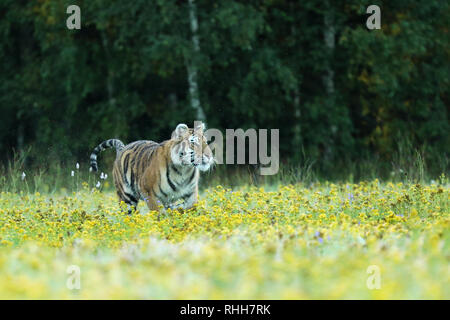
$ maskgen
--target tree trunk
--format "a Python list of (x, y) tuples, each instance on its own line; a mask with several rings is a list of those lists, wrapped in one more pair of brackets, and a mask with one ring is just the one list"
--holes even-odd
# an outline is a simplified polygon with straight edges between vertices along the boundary
[(205, 114), (200, 102), (198, 80), (198, 69), (195, 57), (200, 53), (200, 49), (198, 33), (198, 21), (196, 11), (196, 5), (194, 0), (189, 0), (189, 9), (190, 25), (192, 36), (192, 43), (195, 56), (194, 59), (186, 58), (186, 64), (188, 76), (189, 91), (191, 106), (195, 110), (196, 114), (196, 120), (206, 122)]
[(294, 117), (295, 121), (293, 131), (294, 134), (293, 139), (294, 146), (298, 152), (300, 152), (301, 142), (302, 141), (301, 136), (301, 117), (300, 100), (300, 96), (299, 89), (295, 87), (294, 94)]
[[(325, 69), (323, 77), (322, 77), (326, 95), (327, 95), (327, 108), (333, 108), (335, 99), (334, 98), (335, 87), (334, 80), (334, 72), (332, 62), (332, 58), (334, 54), (335, 42), (335, 31), (334, 10), (330, 4), (330, 1), (326, 1), (326, 11), (324, 14), (324, 43), (326, 52), (327, 60), (325, 64)], [(333, 121), (329, 121), (330, 126), (330, 138), (325, 145), (324, 157), (327, 161), (331, 161), (333, 150), (334, 138), (336, 129), (332, 122)]]
[(24, 124), (22, 119), (19, 119), (17, 130), (17, 149), (20, 153), (23, 152), (24, 148), (24, 130), (25, 132)]
[[(108, 103), (114, 115), (119, 115), (116, 112), (116, 100), (115, 95), (114, 76), (113, 72), (109, 66), (106, 72), (106, 87), (108, 99)], [(112, 61), (111, 56), (110, 50), (107, 37), (104, 32), (101, 32), (102, 41), (102, 45), (105, 53), (106, 59), (106, 65), (108, 66), (108, 63)], [(113, 126), (116, 128), (113, 136), (119, 136), (119, 132), (117, 132), (118, 126)], [(118, 121), (117, 116), (116, 117), (116, 121)]]
[[(327, 56), (331, 58), (333, 56), (333, 52), (335, 47), (335, 36), (334, 15), (333, 10), (329, 9), (325, 14), (324, 19), (324, 24), (325, 26), (324, 31), (324, 35), (325, 47), (327, 51)], [(324, 73), (323, 80), (324, 84), (327, 95), (332, 98), (335, 89), (334, 86), (334, 71), (331, 64), (328, 59), (326, 66), (325, 75)]]
[[(296, 153), (295, 157), (300, 159), (300, 155), (302, 143), (301, 130), (301, 116), (300, 95), (299, 84), (298, 82), (293, 90), (294, 97), (293, 98), (294, 116), (293, 139), (293, 146)], [(292, 23), (291, 28), (291, 33), (296, 40), (298, 37), (298, 30), (296, 25)], [(296, 8), (293, 2), (289, 8), (295, 13)]]

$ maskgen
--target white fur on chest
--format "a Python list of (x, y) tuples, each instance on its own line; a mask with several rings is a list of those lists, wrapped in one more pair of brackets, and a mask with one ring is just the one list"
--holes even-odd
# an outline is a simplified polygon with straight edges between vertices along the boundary
[(162, 185), (164, 185), (165, 193), (168, 195), (164, 197), (164, 202), (167, 204), (171, 204), (181, 199), (185, 200), (185, 202), (187, 198), (190, 198), (195, 191), (198, 181), (198, 169), (193, 168), (193, 170), (179, 169), (174, 169), (169, 166), (163, 181)]

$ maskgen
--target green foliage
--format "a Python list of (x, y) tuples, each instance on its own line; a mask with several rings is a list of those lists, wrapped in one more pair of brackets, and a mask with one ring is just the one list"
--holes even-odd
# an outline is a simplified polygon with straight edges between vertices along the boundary
[[(0, 4), (0, 59), (2, 66), (0, 77), (0, 109), (3, 117), (0, 129), (0, 150), (3, 160), (11, 159), (14, 151), (32, 147), (28, 165), (44, 165), (50, 161), (62, 162), (66, 166), (77, 161), (84, 162), (92, 148), (104, 139), (116, 137), (127, 142), (138, 139), (164, 140), (178, 122), (192, 123), (196, 114), (189, 105), (186, 63), (193, 60), (198, 67), (200, 97), (210, 128), (280, 128), (282, 159), (302, 167), (311, 162), (322, 173), (331, 173), (339, 165), (376, 159), (390, 170), (401, 145), (407, 143), (413, 152), (420, 152), (422, 160), (435, 175), (448, 169), (449, 121), (448, 117), (449, 59), (448, 21), (450, 17), (449, 4), (441, 1), (377, 1), (382, 13), (382, 30), (369, 30), (365, 27), (367, 3), (359, 1), (330, 2), (315, 0), (301, 1), (228, 1), (224, 2), (196, 1), (199, 25), (200, 53), (192, 48), (188, 1), (161, 0), (150, 2), (141, 0), (37, 1), (4, 0)], [(71, 3), (81, 7), (82, 30), (68, 30), (66, 8)], [(336, 45), (331, 49), (325, 45), (325, 16), (331, 16)], [(331, 69), (334, 92), (327, 92), (323, 78)]]

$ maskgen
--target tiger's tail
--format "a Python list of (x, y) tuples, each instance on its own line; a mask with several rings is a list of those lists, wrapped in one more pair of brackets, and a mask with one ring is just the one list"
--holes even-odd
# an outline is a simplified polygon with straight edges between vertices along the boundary
[(125, 146), (123, 142), (117, 139), (110, 139), (106, 140), (101, 143), (95, 148), (90, 156), (90, 169), (95, 172), (98, 171), (97, 158), (97, 154), (100, 152), (105, 150), (105, 149), (114, 147), (115, 148), (117, 153), (121, 151)]

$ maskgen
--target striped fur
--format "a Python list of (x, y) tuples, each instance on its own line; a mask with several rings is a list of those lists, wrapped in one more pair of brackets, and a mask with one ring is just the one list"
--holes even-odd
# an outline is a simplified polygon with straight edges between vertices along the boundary
[(90, 167), (94, 172), (98, 171), (97, 158), (98, 153), (105, 150), (105, 149), (114, 147), (116, 149), (117, 155), (125, 146), (122, 141), (121, 141), (117, 139), (110, 139), (104, 141), (95, 148), (90, 156)]
[[(128, 204), (131, 208), (135, 208), (139, 200), (145, 200), (150, 210), (158, 210), (160, 206), (168, 208), (180, 207), (184, 209), (190, 208), (197, 202), (198, 190), (199, 171), (207, 171), (215, 161), (203, 135), (203, 126), (190, 130), (185, 124), (179, 124), (173, 134), (171, 139), (160, 143), (146, 140), (136, 141), (125, 146), (118, 140), (111, 139), (115, 142), (106, 143), (110, 140), (104, 142), (96, 148), (91, 156), (91, 166), (97, 168), (96, 154), (110, 145), (116, 148), (117, 154), (113, 169), (113, 176), (119, 200)], [(180, 205), (174, 205), (178, 200), (182, 200)]]

